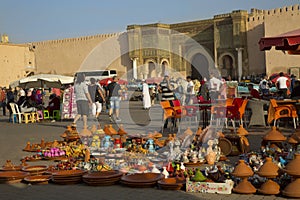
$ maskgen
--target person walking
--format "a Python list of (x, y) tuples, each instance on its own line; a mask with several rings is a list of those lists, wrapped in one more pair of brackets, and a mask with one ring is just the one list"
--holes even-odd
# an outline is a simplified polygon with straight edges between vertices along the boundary
[(211, 100), (215, 100), (219, 98), (221, 85), (222, 85), (222, 81), (219, 79), (215, 77), (214, 73), (211, 73), (210, 75), (210, 79), (209, 83), (210, 89), (209, 87), (210, 98)]
[(269, 95), (269, 83), (268, 78), (267, 76), (263, 76), (265, 77), (260, 81), (259, 85), (259, 89), (261, 90), (263, 96), (265, 95)]
[(93, 102), (89, 93), (87, 84), (85, 82), (85, 75), (81, 73), (79, 73), (76, 78), (75, 84), (74, 87), (76, 102), (77, 106), (77, 110), (78, 114), (75, 117), (73, 122), (73, 126), (76, 126), (76, 123), (82, 116), (83, 120), (83, 129), (87, 129), (87, 117), (89, 113), (89, 103), (91, 106)]
[(191, 76), (187, 76), (186, 79), (187, 83), (187, 87), (186, 91), (187, 89), (186, 100), (186, 104), (189, 105), (193, 104), (193, 98), (195, 95), (194, 84), (191, 78)]
[(90, 85), (88, 85), (88, 90), (91, 97), (93, 103), (92, 104), (92, 113), (93, 117), (98, 118), (102, 110), (102, 103), (105, 102), (105, 98), (101, 86), (100, 86), (96, 84), (96, 80), (95, 78), (91, 78), (90, 81)]
[(142, 87), (143, 103), (143, 109), (147, 110), (150, 109), (151, 105), (151, 100), (150, 96), (149, 87), (145, 80), (142, 80)]
[(12, 122), (12, 113), (13, 115), (12, 110), (12, 109), (10, 105), (10, 103), (14, 103), (15, 102), (14, 95), (14, 94), (11, 88), (9, 87), (7, 91), (6, 92), (6, 106), (9, 111), (9, 122)]
[(108, 84), (107, 89), (107, 95), (106, 95), (109, 99), (110, 104), (109, 115), (110, 120), (113, 121), (112, 116), (113, 113), (115, 113), (116, 121), (121, 121), (120, 117), (119, 116), (120, 102), (121, 92), (121, 88), (119, 84), (118, 85), (118, 80), (119, 80), (118, 76), (114, 76), (112, 82)]

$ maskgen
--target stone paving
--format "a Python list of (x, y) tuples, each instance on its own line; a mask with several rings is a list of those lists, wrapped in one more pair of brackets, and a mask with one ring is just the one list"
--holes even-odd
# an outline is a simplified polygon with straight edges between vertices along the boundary
[[(143, 189), (135, 188), (131, 188), (119, 185), (100, 187), (91, 187), (84, 184), (72, 185), (57, 185), (53, 184), (43, 185), (30, 185), (20, 183), (10, 185), (0, 184), (0, 199), (64, 199), (127, 199), (134, 200), (143, 199), (195, 199), (251, 199), (255, 200), (264, 199), (287, 199), (279, 196), (266, 196), (257, 194), (253, 195), (246, 195), (232, 194), (228, 195), (196, 193), (188, 193), (184, 191), (170, 191), (160, 190), (156, 188), (147, 188)], [(31, 124), (16, 124), (8, 123), (7, 117), (0, 116), (0, 165), (4, 164), (6, 160), (10, 159), (14, 164), (18, 164), (23, 156), (30, 155), (30, 153), (22, 151), (28, 140), (32, 143), (39, 143), (43, 137), (47, 141), (60, 140), (59, 135), (63, 133), (66, 126), (72, 122), (65, 120), (52, 123), (47, 121)], [(126, 105), (122, 105), (121, 112), (122, 123), (127, 131), (134, 134), (142, 134), (156, 130), (160, 130), (161, 122), (161, 114), (160, 107), (157, 105), (150, 109), (150, 113), (142, 109), (141, 102), (134, 102)], [(261, 142), (261, 138), (268, 129), (259, 128), (249, 129), (250, 134), (248, 138), (251, 146), (251, 150), (258, 150)], [(101, 124), (106, 124), (110, 123), (104, 111), (100, 119)], [(50, 161), (30, 162), (31, 165), (40, 164), (51, 164)], [(238, 157), (228, 157), (233, 163), (238, 160)], [(283, 133), (288, 134), (293, 130), (287, 130)], [(128, 113), (127, 105), (130, 109)], [(113, 127), (117, 128), (116, 123)], [(138, 126), (133, 124), (134, 121)]]

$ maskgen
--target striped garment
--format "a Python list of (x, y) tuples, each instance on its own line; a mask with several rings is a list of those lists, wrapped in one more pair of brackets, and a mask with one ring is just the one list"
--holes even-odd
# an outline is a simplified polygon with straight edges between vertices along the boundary
[(169, 100), (173, 100), (175, 99), (173, 91), (169, 88), (169, 83), (165, 81), (164, 81), (160, 83), (160, 87), (162, 92), (162, 99), (160, 100), (164, 101)]

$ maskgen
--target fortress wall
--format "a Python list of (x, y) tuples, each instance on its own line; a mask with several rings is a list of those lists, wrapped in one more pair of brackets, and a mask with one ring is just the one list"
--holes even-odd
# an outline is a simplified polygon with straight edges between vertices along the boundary
[(278, 51), (273, 48), (269, 51), (260, 51), (258, 43), (261, 37), (267, 37), (276, 36), (280, 34), (300, 28), (300, 7), (297, 3), (297, 5), (290, 6), (268, 10), (261, 10), (253, 9), (249, 15), (248, 22), (248, 46), (250, 69), (252, 70), (265, 64), (267, 74), (269, 75), (276, 72), (282, 71), (287, 72), (290, 67), (300, 66), (300, 56), (291, 55), (285, 54), (281, 51)]
[[(68, 38), (59, 40), (55, 40), (38, 42), (33, 43), (35, 54), (36, 59), (37, 73), (49, 73), (53, 71), (58, 74), (70, 75), (74, 75), (75, 72), (79, 70), (82, 63), (92, 50), (100, 43), (109, 38), (120, 35), (118, 32), (113, 34), (105, 34), (75, 38)], [(107, 68), (113, 68), (118, 70), (118, 73), (125, 73), (125, 70), (121, 63), (121, 57), (119, 59), (113, 62), (111, 67)], [(98, 58), (101, 59), (101, 57)]]
[(17, 80), (22, 78), (26, 75), (26, 71), (32, 71), (30, 70), (25, 67), (30, 66), (34, 66), (34, 54), (33, 52), (29, 50), (29, 46), (25, 45), (2, 44), (1, 44), (0, 45), (0, 86), (3, 86), (8, 87), (10, 83)]

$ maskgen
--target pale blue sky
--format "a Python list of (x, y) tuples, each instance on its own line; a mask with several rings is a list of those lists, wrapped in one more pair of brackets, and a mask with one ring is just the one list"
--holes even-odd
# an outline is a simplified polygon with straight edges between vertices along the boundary
[(127, 25), (134, 24), (144, 24), (161, 22), (162, 23), (174, 23), (212, 18), (214, 15), (228, 13), (234, 10), (245, 10), (250, 11), (251, 8), (266, 9), (270, 9), (297, 4), (300, 4), (300, 0), (0, 0), (0, 34), (7, 33), (11, 43), (21, 43), (45, 40), (59, 39), (73, 37), (107, 33), (122, 32), (126, 30)]

